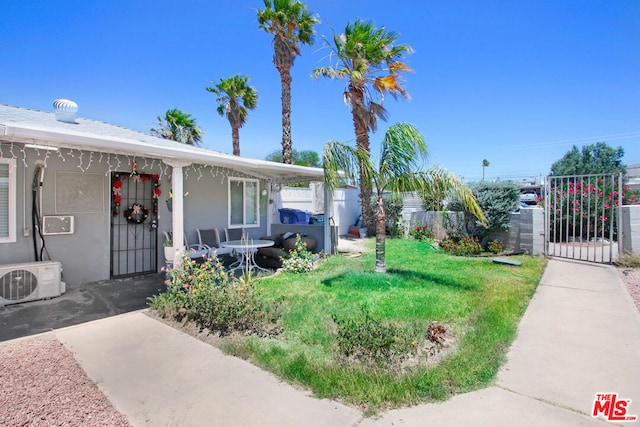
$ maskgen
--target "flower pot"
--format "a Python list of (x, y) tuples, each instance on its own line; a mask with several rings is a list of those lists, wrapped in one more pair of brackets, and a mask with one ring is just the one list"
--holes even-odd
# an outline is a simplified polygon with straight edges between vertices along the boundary
[(168, 262), (173, 262), (174, 258), (174, 250), (173, 246), (164, 246), (164, 250), (165, 260)]

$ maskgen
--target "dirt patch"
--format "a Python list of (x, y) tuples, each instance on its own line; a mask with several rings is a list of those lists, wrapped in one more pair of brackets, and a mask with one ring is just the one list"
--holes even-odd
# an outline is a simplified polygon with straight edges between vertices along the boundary
[[(453, 332), (453, 328), (447, 327), (442, 344), (437, 344), (427, 339), (417, 347), (415, 353), (400, 357), (386, 369), (395, 372), (399, 375), (404, 375), (421, 366), (435, 366), (457, 350), (460, 338)], [(194, 322), (185, 320), (181, 322), (168, 318), (163, 317), (153, 310), (149, 310), (144, 313), (150, 317), (166, 324), (201, 341), (220, 349), (227, 347), (237, 348), (233, 345), (234, 341), (241, 340), (244, 336), (240, 333), (234, 333), (224, 336), (201, 327)], [(341, 361), (349, 365), (364, 367), (368, 366), (354, 358), (346, 358)], [(246, 359), (243, 355), (236, 354), (236, 356)], [(295, 388), (301, 386), (294, 384)]]
[(371, 238), (363, 238), (347, 236), (340, 236), (338, 243), (338, 252), (342, 254), (347, 253), (362, 253), (367, 251), (367, 243)]

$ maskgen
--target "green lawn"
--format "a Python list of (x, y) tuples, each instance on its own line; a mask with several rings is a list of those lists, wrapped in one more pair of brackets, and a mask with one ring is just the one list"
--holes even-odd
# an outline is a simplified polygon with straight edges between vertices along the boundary
[[(252, 336), (230, 339), (222, 346), (228, 353), (241, 356), (291, 382), (300, 384), (312, 390), (317, 396), (338, 399), (372, 413), (391, 407), (444, 399), (454, 394), (486, 386), (493, 380), (515, 335), (517, 325), (541, 277), (545, 264), (545, 259), (523, 256), (513, 257), (523, 263), (522, 268), (493, 264), (490, 257), (458, 257), (436, 251), (425, 243), (409, 239), (403, 240), (387, 240), (387, 256), (388, 274), (373, 274), (374, 256), (372, 251), (359, 258), (332, 257), (324, 261), (316, 271), (300, 275), (284, 273), (259, 280), (256, 285), (266, 299), (283, 300), (285, 309), (282, 321), (283, 333), (276, 338)], [(362, 312), (365, 306), (373, 317), (387, 323), (397, 323), (418, 341), (431, 321), (441, 322), (454, 331), (458, 342), (453, 353), (435, 366), (420, 366), (404, 371), (387, 367), (347, 363), (336, 354), (336, 324), (332, 317), (347, 318)]]

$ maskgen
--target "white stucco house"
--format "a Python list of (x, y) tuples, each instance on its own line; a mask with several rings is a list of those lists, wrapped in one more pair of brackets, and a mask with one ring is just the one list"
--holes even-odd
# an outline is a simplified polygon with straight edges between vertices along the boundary
[[(272, 189), (288, 182), (323, 181), (323, 169), (297, 166), (244, 158), (174, 142), (110, 124), (77, 117), (63, 104), (59, 112), (45, 112), (0, 104), (0, 265), (46, 260), (62, 262), (65, 283), (76, 284), (159, 271), (164, 264), (163, 231), (172, 231), (175, 243), (183, 240), (183, 231), (189, 243), (197, 243), (196, 229), (241, 228), (253, 238), (271, 234), (274, 205), (271, 195)], [(318, 226), (320, 234), (330, 241), (329, 226)], [(166, 202), (171, 189), (173, 195), (171, 212)]]

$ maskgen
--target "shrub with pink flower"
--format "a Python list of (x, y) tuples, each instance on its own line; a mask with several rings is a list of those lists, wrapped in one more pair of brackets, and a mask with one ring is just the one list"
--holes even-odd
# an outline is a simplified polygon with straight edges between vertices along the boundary
[(236, 331), (263, 335), (277, 333), (282, 308), (280, 303), (268, 300), (256, 289), (255, 282), (249, 275), (239, 279), (228, 273), (216, 257), (196, 262), (185, 255), (180, 268), (168, 269), (169, 279), (165, 281), (167, 291), (150, 299), (150, 306), (162, 316), (181, 321), (185, 318), (211, 330), (224, 334)]
[(595, 237), (609, 238), (611, 226), (613, 225), (613, 239), (617, 238), (616, 232), (617, 210), (621, 197), (623, 205), (636, 203), (637, 195), (623, 184), (621, 193), (618, 192), (618, 178), (614, 176), (604, 177), (600, 175), (583, 175), (585, 176), (552, 178), (552, 185), (548, 196), (550, 210), (551, 235), (555, 242), (566, 241), (580, 235), (583, 239), (591, 239)]

